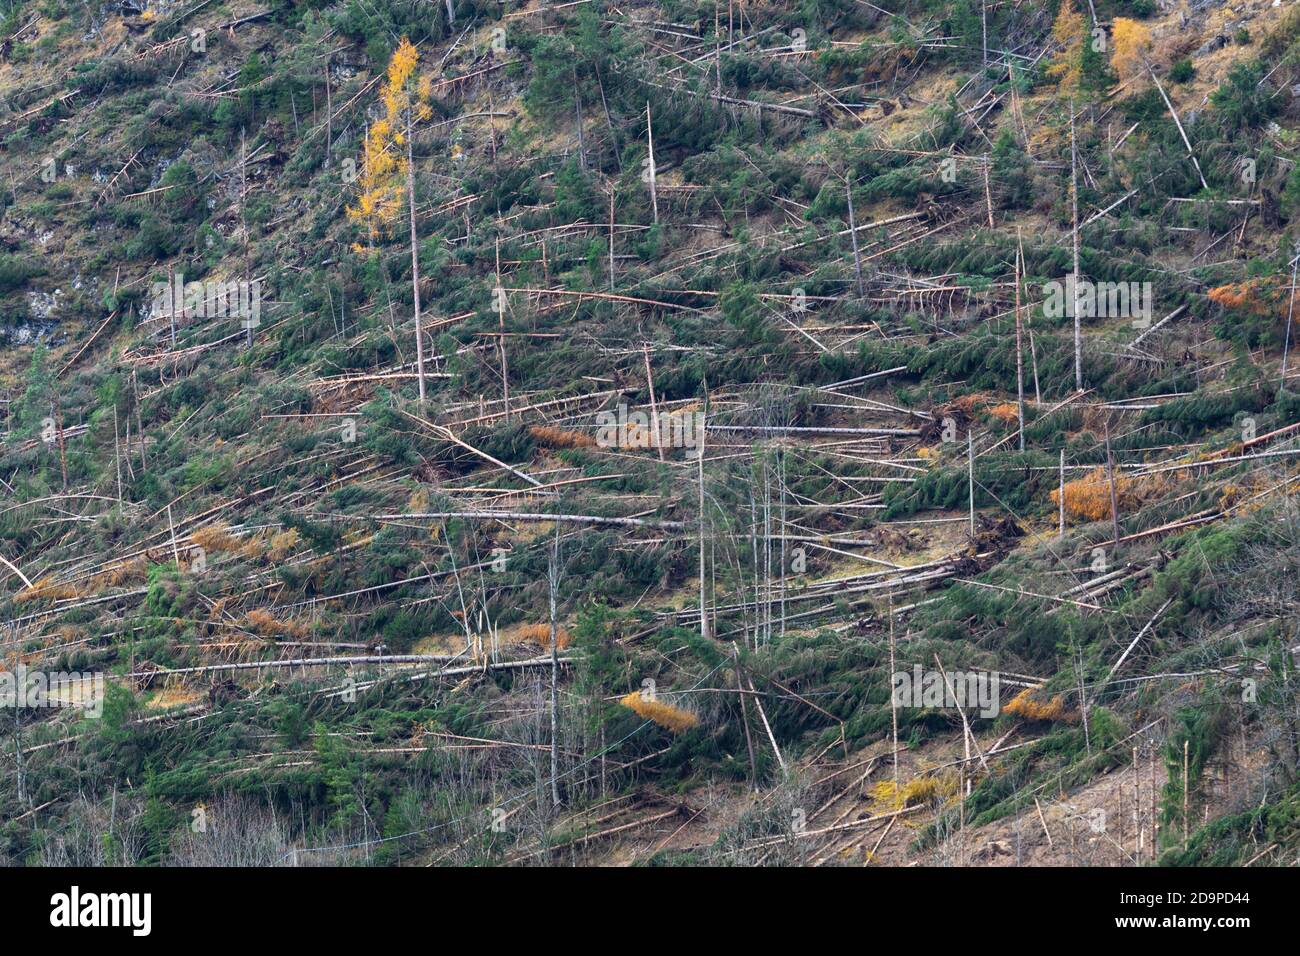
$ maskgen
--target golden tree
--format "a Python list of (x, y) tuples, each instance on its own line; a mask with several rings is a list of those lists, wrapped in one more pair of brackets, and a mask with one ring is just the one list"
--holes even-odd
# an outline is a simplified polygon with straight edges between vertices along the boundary
[(1128, 81), (1140, 73), (1145, 63), (1145, 55), (1152, 45), (1151, 29), (1132, 19), (1118, 17), (1113, 20), (1112, 35), (1112, 43), (1113, 49), (1111, 63), (1121, 81)]
[[(396, 221), (405, 200), (408, 158), (405, 154), (411, 126), (430, 117), (431, 82), (427, 76), (414, 79), (419, 53), (407, 38), (403, 37), (390, 61), (381, 98), (386, 112), (367, 129), (363, 150), (362, 166), (358, 176), (358, 203), (348, 208), (348, 218), (366, 226), (369, 248)], [(367, 248), (357, 244), (352, 248), (363, 253)]]
[(429, 119), (432, 85), (427, 75), (415, 79), (419, 53), (405, 36), (390, 60), (382, 96), (385, 114), (367, 129), (358, 205), (348, 209), (349, 219), (366, 224), (369, 246), (353, 245), (358, 253), (373, 249), (377, 236), (395, 221), (405, 198), (409, 219), (418, 391), (421, 407), (426, 399), (423, 334), (421, 319), (419, 266), (416, 227), (414, 175), (411, 137), (414, 124)]
[(1058, 90), (1064, 95), (1078, 91), (1082, 75), (1082, 62), (1083, 46), (1087, 35), (1083, 15), (1076, 9), (1072, 0), (1062, 0), (1052, 31), (1053, 40), (1063, 48), (1061, 53), (1056, 56), (1047, 71), (1048, 75), (1058, 79)]

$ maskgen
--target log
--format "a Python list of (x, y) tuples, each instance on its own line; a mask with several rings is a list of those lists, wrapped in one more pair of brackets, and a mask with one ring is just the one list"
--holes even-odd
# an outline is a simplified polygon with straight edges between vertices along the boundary
[(542, 483), (521, 471), (472, 446), (458, 438), (446, 427), (429, 422), (423, 419), (398, 409), (398, 413), (416, 422), (440, 435), (460, 447), (505, 470), (536, 487), (540, 487)]
[(382, 514), (374, 516), (374, 520), (391, 521), (417, 519), (444, 520), (456, 518), (508, 521), (527, 521), (656, 528), (678, 530), (686, 527), (684, 522), (667, 520), (624, 517), (563, 514), (550, 514), (506, 511), (483, 510), (479, 511), (452, 511)]
[(1123, 664), (1131, 652), (1136, 646), (1144, 635), (1152, 628), (1156, 621), (1172, 602), (1172, 598), (1166, 601), (1139, 632), (1110, 670), (1097, 689), (1097, 694), (1103, 690), (1117, 671)]
[(445, 662), (456, 660), (461, 655), (361, 655), (357, 656), (341, 656), (226, 663), (193, 667), (129, 672), (126, 677), (142, 677), (165, 676), (299, 666), (306, 667), (310, 666), (376, 664), (391, 664)]
[(1208, 192), (1209, 188), (1179, 117), (1149, 63), (1143, 60), (1178, 130), (1204, 189)]

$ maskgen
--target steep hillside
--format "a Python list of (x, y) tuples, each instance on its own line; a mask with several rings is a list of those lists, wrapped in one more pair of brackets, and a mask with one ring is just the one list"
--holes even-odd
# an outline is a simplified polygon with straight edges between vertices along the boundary
[(1020, 0), (557, 3), (227, 0), (0, 3), (0, 408), (0, 673), (73, 675), (48, 696), (0, 715), (0, 859), (13, 864), (201, 864), (1284, 865), (1300, 858), (1300, 720), (1295, 657), (1300, 600), (1300, 400), (1294, 338), (1300, 237), (1300, 12), (1290, 1)]

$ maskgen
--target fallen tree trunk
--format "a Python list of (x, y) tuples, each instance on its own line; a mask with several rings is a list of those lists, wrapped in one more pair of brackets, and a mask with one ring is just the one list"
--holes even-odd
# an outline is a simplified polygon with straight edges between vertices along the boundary
[(508, 521), (527, 521), (658, 528), (679, 530), (685, 527), (684, 522), (668, 520), (565, 514), (548, 514), (506, 511), (442, 511), (399, 514), (383, 514), (374, 516), (375, 520), (386, 521), (421, 519), (444, 520), (454, 518), (466, 518)]

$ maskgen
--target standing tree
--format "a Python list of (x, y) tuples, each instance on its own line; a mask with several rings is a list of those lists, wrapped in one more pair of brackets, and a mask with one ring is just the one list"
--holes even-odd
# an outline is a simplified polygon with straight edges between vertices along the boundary
[(1126, 82), (1145, 73), (1144, 57), (1152, 42), (1151, 29), (1132, 19), (1118, 17), (1113, 20), (1111, 65), (1121, 81)]
[(556, 523), (554, 536), (548, 559), (549, 636), (551, 664), (550, 675), (550, 783), (553, 807), (559, 808), (561, 802), (558, 783), (558, 630), (557, 603), (561, 580), (561, 571), (559, 559), (560, 525)]
[(1062, 95), (1068, 95), (1078, 90), (1081, 78), (1081, 64), (1086, 35), (1084, 18), (1075, 7), (1073, 0), (1062, 0), (1052, 31), (1052, 38), (1063, 49), (1053, 60), (1047, 71), (1048, 75), (1057, 79), (1058, 89)]
[(415, 77), (419, 54), (407, 38), (403, 37), (389, 64), (382, 96), (385, 114), (370, 125), (366, 135), (362, 166), (358, 179), (359, 193), (357, 206), (348, 208), (349, 219), (362, 224), (367, 232), (367, 245), (354, 244), (357, 253), (373, 251), (376, 242), (395, 223), (405, 199), (409, 214), (418, 384), (421, 406), (425, 400), (424, 354), (420, 304), (418, 248), (416, 233), (412, 135), (413, 125), (430, 117), (431, 82), (428, 76)]

